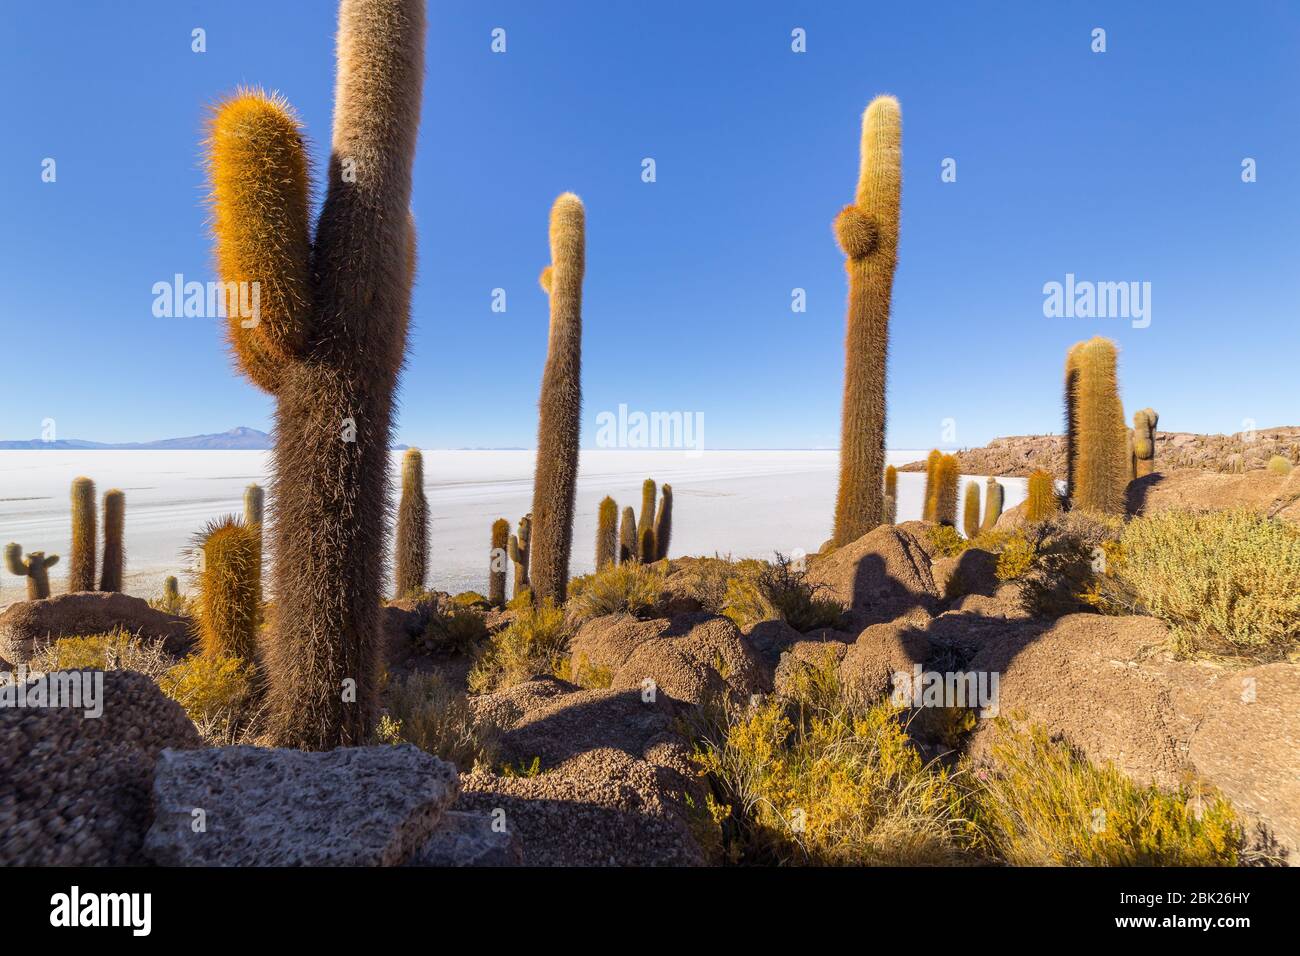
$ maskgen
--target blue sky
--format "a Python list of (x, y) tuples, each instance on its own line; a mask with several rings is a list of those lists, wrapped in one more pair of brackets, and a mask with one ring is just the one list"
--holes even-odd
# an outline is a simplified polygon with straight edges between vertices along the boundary
[[(584, 445), (594, 442), (597, 413), (618, 408), (704, 413), (709, 447), (833, 447), (838, 441), (846, 276), (829, 224), (855, 188), (860, 111), (880, 91), (897, 94), (903, 107), (904, 191), (889, 360), (889, 446), (940, 445), (944, 418), (955, 421), (957, 445), (1060, 428), (1060, 371), (1067, 346), (1097, 333), (1119, 341), (1125, 407), (1156, 406), (1165, 430), (1226, 431), (1300, 421), (1295, 365), (1300, 343), (1300, 179), (1300, 7), (1280, 1), (1230, 5), (1098, 3), (497, 3), (431, 3), (424, 105), (413, 192), (422, 256), (396, 439), (426, 447), (533, 446), (548, 307), (535, 279), (547, 259), (547, 211), (557, 193), (573, 189), (586, 201), (588, 236), (584, 318)], [(34, 438), (52, 417), (62, 438), (131, 441), (271, 424), (272, 402), (231, 369), (216, 320), (154, 318), (151, 287), (175, 275), (213, 279), (199, 150), (205, 108), (241, 83), (281, 90), (304, 117), (318, 171), (329, 149), (335, 12), (328, 0), (233, 0), (4, 4), (0, 48), (0, 119), (1, 354), (6, 382), (0, 438)], [(1151, 282), (1151, 326), (1136, 330), (1124, 319), (1045, 318), (1042, 285), (1070, 273), (1087, 280)], [(642, 158), (655, 158), (658, 182), (641, 182)], [(507, 53), (490, 52), (494, 27), (506, 29)], [(490, 311), (492, 289), (506, 289), (507, 313)], [(807, 30), (807, 53), (791, 52), (793, 28)], [(1092, 28), (1106, 29), (1106, 53), (1090, 51)], [(206, 30), (207, 53), (191, 52), (192, 28)], [(57, 182), (41, 182), (43, 158), (57, 160)], [(957, 182), (940, 182), (941, 162), (956, 159)], [(807, 312), (790, 311), (794, 287), (806, 289)], [(1257, 182), (1240, 181), (1244, 157), (1257, 161)]]

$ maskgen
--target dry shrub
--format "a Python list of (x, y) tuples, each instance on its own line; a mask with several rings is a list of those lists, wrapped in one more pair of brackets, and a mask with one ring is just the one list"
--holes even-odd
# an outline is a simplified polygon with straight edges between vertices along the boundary
[(628, 613), (638, 617), (653, 616), (665, 587), (666, 574), (655, 566), (634, 562), (624, 562), (572, 580), (568, 587), (568, 611), (576, 622), (610, 614)]
[(158, 681), (164, 693), (181, 704), (205, 740), (211, 744), (218, 745), (251, 742), (260, 717), (255, 702), (255, 668), (250, 664), (231, 656), (196, 654), (186, 658), (167, 670)]
[(484, 693), (511, 686), (539, 675), (552, 674), (563, 662), (568, 641), (564, 612), (548, 599), (541, 606), (518, 610), (511, 624), (493, 636), (481, 651), (468, 677), (468, 688), (475, 693)]
[(71, 670), (132, 670), (144, 674), (157, 682), (175, 663), (175, 659), (164, 650), (161, 640), (144, 641), (120, 629), (100, 634), (61, 638), (47, 645), (27, 663), (28, 672)]
[(844, 612), (844, 606), (834, 599), (822, 596), (823, 586), (810, 583), (802, 566), (777, 552), (774, 563), (755, 562), (744, 576), (728, 581), (724, 614), (744, 630), (762, 621), (782, 619), (797, 631), (807, 631), (822, 627), (834, 628), (840, 623)]
[(386, 714), (381, 716), (376, 738), (383, 744), (411, 743), (467, 772), (477, 766), (490, 766), (496, 762), (500, 734), (496, 727), (477, 718), (469, 705), (466, 695), (457, 691), (442, 675), (435, 673), (413, 673), (387, 687), (384, 696)]

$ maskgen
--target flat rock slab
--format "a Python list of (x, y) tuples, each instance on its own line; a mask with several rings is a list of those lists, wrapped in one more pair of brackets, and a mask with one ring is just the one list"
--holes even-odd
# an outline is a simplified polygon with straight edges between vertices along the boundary
[(406, 866), (435, 867), (497, 867), (522, 865), (521, 847), (513, 831), (506, 825), (504, 810), (493, 813), (474, 813), (462, 811), (448, 811), (442, 817), (434, 834), (407, 862)]
[(157, 864), (173, 866), (396, 866), (408, 861), (434, 834), (445, 809), (455, 800), (459, 788), (455, 767), (409, 744), (341, 749), (321, 753), (242, 746), (187, 752), (165, 750), (158, 756), (153, 785), (155, 820), (145, 839), (144, 853)]

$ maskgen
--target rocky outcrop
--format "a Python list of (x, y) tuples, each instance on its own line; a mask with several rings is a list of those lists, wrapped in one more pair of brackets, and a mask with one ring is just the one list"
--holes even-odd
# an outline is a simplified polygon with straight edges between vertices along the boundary
[(841, 685), (851, 698), (862, 701), (870, 701), (888, 694), (892, 690), (894, 675), (899, 673), (911, 675), (916, 664), (924, 665), (931, 652), (931, 645), (926, 633), (929, 617), (915, 612), (910, 616), (886, 623), (872, 625), (864, 629), (853, 644), (849, 645), (839, 668)]
[(390, 866), (407, 862), (429, 841), (458, 790), (455, 768), (411, 745), (341, 748), (321, 753), (242, 746), (190, 751), (164, 750), (159, 756), (152, 785), (156, 817), (145, 839), (144, 854), (157, 864), (172, 866)]
[(847, 609), (849, 619), (859, 627), (892, 620), (916, 607), (932, 611), (940, 598), (931, 571), (930, 556), (910, 531), (894, 526), (880, 526), (848, 545), (811, 559), (807, 577), (809, 583), (822, 589), (823, 594), (841, 602)]
[(454, 810), (444, 813), (432, 835), (406, 862), (405, 866), (434, 867), (490, 867), (519, 866), (523, 861), (521, 845), (515, 834), (508, 826), (504, 813), (477, 813)]
[[(151, 819), (150, 794), (155, 758), (164, 748), (201, 748), (200, 736), (180, 705), (164, 696), (152, 680), (133, 671), (82, 672), (102, 680), (102, 716), (88, 717), (84, 709), (0, 707), (0, 863), (11, 865), (125, 866), (143, 863), (140, 849)], [(53, 676), (78, 677), (76, 672)]]
[(1248, 471), (1241, 474), (1227, 474), (1197, 470), (1159, 471), (1130, 483), (1127, 494), (1127, 508), (1130, 515), (1156, 514), (1162, 511), (1188, 509), (1198, 510), (1243, 508), (1268, 516), (1300, 522), (1300, 466), (1285, 475), (1279, 475), (1267, 470)]
[(15, 602), (0, 615), (0, 656), (16, 664), (25, 663), (48, 644), (62, 637), (101, 634), (119, 629), (146, 640), (162, 640), (166, 652), (176, 657), (184, 656), (191, 649), (192, 641), (188, 619), (153, 609), (145, 600), (117, 592), (75, 592), (35, 601)]

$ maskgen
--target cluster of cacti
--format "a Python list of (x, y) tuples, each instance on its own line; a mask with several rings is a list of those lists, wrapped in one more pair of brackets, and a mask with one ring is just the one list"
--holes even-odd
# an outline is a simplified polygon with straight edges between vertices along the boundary
[(890, 464), (885, 470), (884, 477), (884, 492), (882, 518), (883, 523), (891, 525), (895, 524), (897, 519), (897, 468)]
[(956, 526), (960, 473), (959, 464), (955, 455), (944, 454), (940, 456), (935, 469), (934, 480), (933, 521), (938, 524)]
[(230, 656), (257, 663), (261, 657), (258, 638), (261, 597), (261, 552), (260, 533), (257, 528), (232, 515), (209, 523), (195, 538), (196, 567), (194, 574), (195, 593), (194, 626), (203, 653), (212, 656)]
[(411, 447), (403, 456), (401, 471), (401, 488), (395, 533), (395, 560), (394, 567), (395, 593), (399, 598), (424, 589), (426, 582), (428, 553), (428, 506), (424, 488), (423, 458), (420, 450)]
[(585, 262), (585, 210), (578, 196), (565, 192), (553, 203), (549, 231), (551, 262), (541, 273), (540, 282), (550, 301), (550, 330), (539, 404), (538, 445), (534, 481), (531, 576), (534, 594), (539, 603), (549, 599), (560, 605), (566, 598), (578, 467), (581, 396), (581, 301)]
[(886, 395), (885, 385), (889, 311), (897, 252), (901, 179), (901, 114), (897, 100), (886, 95), (872, 100), (863, 115), (860, 154), (860, 170), (854, 202), (841, 210), (833, 226), (845, 257), (849, 283), (838, 491), (835, 510), (833, 542), (841, 546), (857, 539), (881, 523), (884, 517), (882, 485), (885, 451)]
[(504, 518), (497, 518), (491, 526), (491, 544), (489, 558), (489, 577), (487, 598), (491, 605), (499, 608), (504, 607), (506, 600), (506, 579), (510, 530), (510, 522)]
[(220, 279), (260, 284), (260, 314), (253, 322), (229, 307), (228, 334), (240, 367), (251, 381), (277, 399), (272, 489), (277, 511), (271, 543), (277, 614), (266, 650), (271, 739), (279, 745), (319, 749), (367, 743), (375, 720), (380, 659), (380, 595), (386, 543), (385, 519), (393, 393), (405, 352), (415, 257), (414, 227), (408, 209), (423, 82), (425, 15), (423, 0), (341, 0), (337, 32), (338, 70), (328, 186), (313, 237), (306, 144), (300, 124), (283, 99), (243, 89), (214, 110), (207, 148)]
[(670, 544), (672, 524), (672, 508), (673, 502), (671, 485), (664, 484), (661, 491), (661, 499), (656, 515), (653, 530), (655, 549), (655, 560), (661, 560), (667, 558)]
[(26, 578), (26, 595), (28, 600), (39, 600), (50, 596), (48, 568), (58, 562), (59, 555), (46, 556), (43, 551), (30, 552), (25, 559), (21, 545), (17, 543), (8, 543), (5, 548), (4, 554), (6, 567), (13, 575)]
[(638, 549), (635, 512), (632, 507), (628, 506), (622, 510), (619, 531), (619, 564), (634, 560), (638, 557)]
[(1061, 499), (1056, 492), (1055, 481), (1050, 473), (1041, 469), (1037, 469), (1031, 473), (1028, 479), (1025, 517), (1028, 522), (1037, 522), (1056, 514), (1061, 508)]
[(1155, 446), (1155, 432), (1158, 422), (1158, 413), (1149, 407), (1135, 412), (1133, 429), (1131, 433), (1134, 465), (1133, 477), (1140, 478), (1150, 474), (1154, 471)]
[(619, 514), (616, 500), (607, 495), (599, 504), (595, 548), (596, 571), (602, 571), (616, 563), (618, 559), (618, 539), (617, 526)]
[(76, 477), (71, 484), (71, 528), (72, 532), (69, 562), (69, 574), (68, 591), (73, 592), (92, 591), (96, 589), (97, 536), (96, 501), (95, 483), (88, 477)]
[(980, 531), (989, 531), (994, 528), (1002, 512), (1004, 504), (1004, 486), (991, 476), (986, 479), (984, 514), (980, 527)]
[(509, 559), (513, 562), (514, 572), (512, 598), (519, 598), (531, 589), (529, 574), (529, 557), (532, 515), (525, 515), (518, 523), (517, 533), (510, 536), (508, 551)]
[(981, 505), (979, 485), (973, 481), (967, 484), (965, 492), (963, 507), (963, 533), (967, 539), (973, 539), (979, 535), (981, 520)]
[(922, 513), (922, 521), (933, 522), (935, 518), (935, 508), (937, 489), (937, 471), (944, 454), (937, 449), (933, 449), (927, 457), (926, 466), (926, 477)]
[(1112, 341), (1097, 337), (1072, 347), (1068, 354), (1066, 365), (1067, 393), (1067, 462), (1069, 469), (1067, 492), (1071, 508), (1102, 514), (1123, 515), (1128, 474), (1127, 430), (1118, 391), (1116, 346)]
[(124, 541), (125, 502), (124, 492), (117, 489), (111, 489), (104, 494), (103, 503), (104, 548), (100, 574), (99, 590), (105, 592), (118, 592), (122, 590), (125, 560)]

